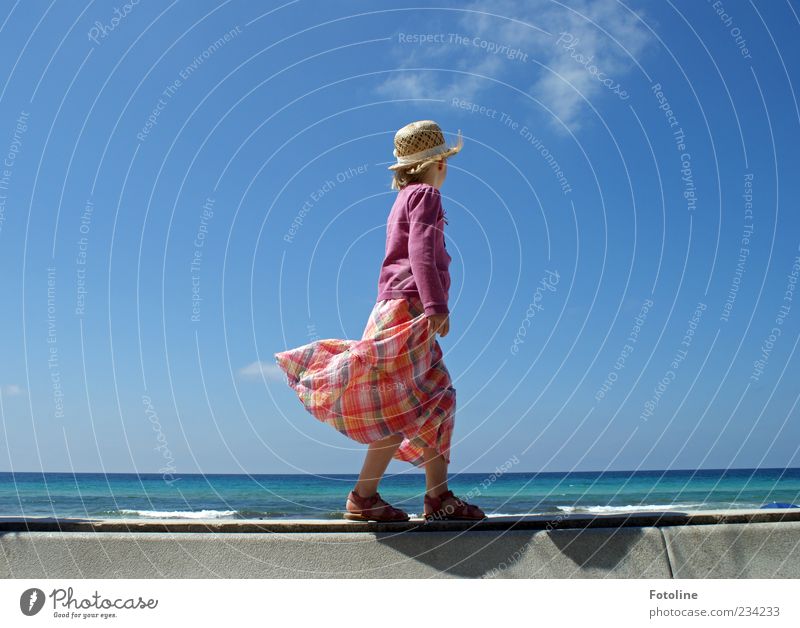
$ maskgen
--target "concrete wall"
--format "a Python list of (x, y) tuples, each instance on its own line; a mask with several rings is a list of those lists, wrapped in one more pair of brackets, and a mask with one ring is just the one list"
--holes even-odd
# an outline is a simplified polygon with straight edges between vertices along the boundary
[(302, 524), (286, 525), (286, 532), (232, 532), (190, 531), (175, 532), (57, 531), (0, 530), (0, 577), (7, 578), (246, 578), (372, 577), (604, 578), (800, 578), (800, 521), (765, 522), (719, 523), (710, 525), (598, 526), (568, 528), (484, 530), (476, 528), (430, 531), (420, 528), (392, 531), (334, 531), (302, 532)]

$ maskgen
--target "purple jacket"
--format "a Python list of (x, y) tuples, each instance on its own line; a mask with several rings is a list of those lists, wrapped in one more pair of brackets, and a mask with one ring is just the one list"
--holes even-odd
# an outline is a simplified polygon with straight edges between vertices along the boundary
[(443, 229), (445, 222), (440, 192), (437, 188), (425, 183), (410, 183), (399, 191), (388, 218), (385, 257), (379, 274), (377, 301), (414, 296), (420, 297), (426, 314), (448, 313), (448, 294), (450, 285), (449, 266), (451, 258), (446, 249)]

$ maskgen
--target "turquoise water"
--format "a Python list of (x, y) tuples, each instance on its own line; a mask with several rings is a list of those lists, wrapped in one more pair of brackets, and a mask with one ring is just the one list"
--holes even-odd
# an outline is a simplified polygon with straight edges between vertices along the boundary
[[(0, 516), (119, 517), (232, 518), (339, 518), (356, 475), (176, 475), (165, 479), (161, 474), (0, 473)], [(450, 486), (455, 493), (481, 506), (488, 514), (559, 513), (588, 512), (606, 513), (639, 510), (669, 510), (686, 511), (722, 508), (757, 508), (776, 501), (800, 505), (800, 468), (784, 469), (676, 470), (667, 471), (463, 474), (451, 477)], [(417, 473), (386, 476), (379, 489), (384, 498), (413, 515), (421, 512), (425, 477)]]

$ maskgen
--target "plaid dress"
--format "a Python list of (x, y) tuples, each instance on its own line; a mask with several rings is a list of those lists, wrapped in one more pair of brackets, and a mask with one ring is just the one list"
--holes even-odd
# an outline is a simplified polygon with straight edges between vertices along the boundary
[(287, 374), (287, 382), (296, 392), (302, 404), (312, 415), (357, 442), (370, 443), (396, 433), (402, 434), (404, 438), (394, 457), (421, 467), (425, 465), (421, 447), (435, 448), (449, 462), (450, 443), (454, 422), (456, 395), (435, 334), (429, 333), (421, 301), (416, 297), (379, 300), (373, 308), (361, 340), (324, 339), (275, 354), (278, 365)]

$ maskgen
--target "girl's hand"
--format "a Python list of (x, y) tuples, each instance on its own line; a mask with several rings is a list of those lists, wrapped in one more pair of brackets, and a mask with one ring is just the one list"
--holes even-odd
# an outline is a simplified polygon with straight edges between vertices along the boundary
[(428, 327), (430, 333), (439, 333), (440, 336), (445, 337), (449, 332), (449, 314), (432, 314), (434, 315), (427, 315)]

